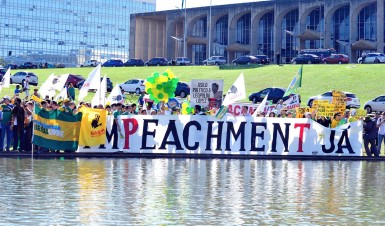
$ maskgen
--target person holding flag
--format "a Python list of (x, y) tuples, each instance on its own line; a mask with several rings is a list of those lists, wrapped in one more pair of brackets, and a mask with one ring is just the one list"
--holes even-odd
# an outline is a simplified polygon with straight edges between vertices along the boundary
[(295, 93), (297, 88), (301, 87), (302, 83), (302, 76), (303, 66), (301, 66), (297, 73), (294, 77), (286, 91), (283, 97), (288, 96), (291, 94)]

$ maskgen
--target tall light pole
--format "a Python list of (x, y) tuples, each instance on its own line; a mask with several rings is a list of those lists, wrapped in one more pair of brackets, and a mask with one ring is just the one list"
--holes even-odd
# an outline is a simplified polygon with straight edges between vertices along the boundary
[(187, 0), (184, 0), (184, 8), (185, 6), (184, 15), (184, 26), (183, 43), (183, 57), (186, 57), (187, 53), (186, 55), (187, 42), (186, 38), (187, 34)]
[[(321, 27), (322, 11), (322, 6), (319, 0), (316, 0), (319, 6), (319, 21), (318, 25), (320, 29), (319, 33), (320, 35), (320, 45), (319, 47), (321, 50), (322, 46), (322, 35), (321, 31), (322, 27)], [(325, 27), (324, 28), (325, 30)]]
[(212, 0), (210, 0), (209, 15), (208, 24), (209, 22), (208, 31), (208, 54), (209, 52), (208, 60), (211, 56), (211, 22), (212, 12), (211, 8), (212, 4)]
[(186, 0), (183, 0), (182, 3), (182, 8), (177, 7), (179, 6), (173, 6), (176, 8), (182, 11), (180, 12), (183, 12), (183, 6), (184, 8), (184, 20), (183, 37), (183, 41), (182, 39), (183, 45), (183, 57), (186, 57), (187, 54), (186, 53), (187, 39), (186, 41), (187, 31), (187, 19)]

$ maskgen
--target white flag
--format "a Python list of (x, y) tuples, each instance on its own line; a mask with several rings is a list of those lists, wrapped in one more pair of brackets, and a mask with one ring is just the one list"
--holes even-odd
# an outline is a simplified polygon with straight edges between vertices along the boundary
[(45, 96), (53, 97), (56, 93), (55, 89), (53, 87), (53, 80), (56, 78), (53, 73), (52, 73), (42, 85), (38, 91), (38, 92), (42, 98), (45, 98)]
[(124, 97), (121, 91), (119, 84), (117, 84), (113, 89), (110, 94), (107, 100), (108, 105), (109, 104), (118, 103), (124, 103)]
[(101, 66), (100, 64), (92, 71), (91, 71), (84, 83), (79, 92), (78, 99), (80, 101), (82, 101), (87, 95), (89, 89), (98, 89), (100, 85), (100, 76)]
[(103, 104), (101, 105), (105, 106), (105, 98), (107, 90), (107, 80), (106, 75), (105, 75), (102, 80), (100, 84), (100, 87), (96, 92), (91, 102), (91, 106), (98, 106), (99, 104)]
[(257, 113), (261, 113), (264, 112), (264, 108), (265, 108), (268, 96), (269, 93), (268, 93), (260, 104), (255, 111), (254, 111), (252, 116), (255, 117), (257, 116)]
[(240, 75), (234, 83), (230, 88), (226, 94), (225, 98), (222, 104), (223, 106), (227, 106), (234, 103), (235, 102), (246, 98), (246, 91), (245, 86), (243, 73), (240, 74)]
[(66, 84), (66, 82), (68, 78), (69, 74), (62, 74), (64, 75), (55, 76), (57, 77), (53, 80), (52, 84), (52, 88), (57, 90), (59, 91), (63, 90), (63, 88)]
[(67, 87), (63, 87), (65, 88), (62, 88), (61, 92), (56, 96), (55, 101), (64, 100), (68, 98)]
[(2, 79), (2, 88), (9, 88), (10, 84), (10, 80), (11, 68), (8, 68), (8, 69), (4, 75)]

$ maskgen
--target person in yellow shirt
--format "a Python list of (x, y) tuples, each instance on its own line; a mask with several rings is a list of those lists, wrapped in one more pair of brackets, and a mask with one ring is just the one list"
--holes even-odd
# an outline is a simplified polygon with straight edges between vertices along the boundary
[(331, 128), (336, 128), (338, 125), (341, 119), (341, 115), (338, 111), (337, 113), (335, 113), (331, 122)]

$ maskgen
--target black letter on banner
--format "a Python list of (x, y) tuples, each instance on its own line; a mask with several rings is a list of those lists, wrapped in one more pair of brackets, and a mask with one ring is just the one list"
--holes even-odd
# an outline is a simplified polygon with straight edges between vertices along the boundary
[(289, 131), (290, 123), (285, 123), (286, 128), (285, 129), (285, 137), (282, 131), (279, 123), (273, 123), (274, 128), (273, 129), (273, 133), (272, 148), (271, 152), (277, 152), (276, 148), (277, 142), (277, 132), (278, 132), (280, 136), (285, 147), (284, 153), (285, 152), (289, 152), (288, 147), (289, 135)]
[(238, 130), (237, 133), (235, 131), (233, 122), (227, 122), (227, 126), (226, 141), (226, 151), (231, 151), (230, 144), (230, 135), (232, 134), (234, 138), (235, 142), (240, 136), (241, 138), (241, 148), (238, 150), (241, 151), (245, 151), (244, 145), (244, 140), (245, 126), (246, 122), (241, 122), (241, 125), (240, 125)]
[(330, 137), (329, 137), (331, 145), (332, 146), (328, 149), (326, 149), (325, 145), (322, 145), (322, 151), (325, 153), (332, 153), (334, 151), (335, 147), (334, 143), (335, 135), (336, 130), (335, 132), (335, 130), (331, 130)]
[(152, 131), (148, 131), (148, 124), (151, 123), (155, 123), (156, 126), (158, 126), (158, 121), (160, 120), (153, 119), (147, 120), (149, 119), (145, 119), (144, 121), (142, 137), (142, 144), (141, 149), (155, 149), (155, 145), (151, 147), (148, 147), (146, 146), (147, 142), (147, 136), (150, 136), (155, 137), (156, 130)]
[(183, 138), (184, 146), (189, 150), (197, 150), (199, 146), (199, 142), (195, 142), (193, 146), (190, 146), (188, 143), (190, 132), (189, 130), (191, 126), (195, 126), (199, 132), (200, 130), (201, 132), (201, 125), (196, 121), (191, 121), (187, 123), (183, 131)]
[(257, 127), (262, 126), (266, 131), (267, 125), (267, 123), (263, 122), (251, 122), (252, 126), (251, 139), (251, 147), (250, 151), (259, 151), (264, 152), (265, 150), (265, 145), (264, 145), (261, 147), (260, 148), (256, 147), (256, 137), (261, 137), (262, 141), (264, 138), (264, 131), (260, 132), (261, 133), (256, 133), (257, 129)]
[[(168, 125), (167, 130), (164, 137), (161, 146), (160, 145), (159, 149), (166, 149), (165, 145), (174, 145), (176, 146), (176, 150), (183, 150), (183, 149), (179, 140), (178, 134), (177, 131), (175, 124), (175, 120), (170, 120), (170, 121)], [(170, 133), (172, 133), (174, 140), (175, 141), (168, 141), (168, 136), (169, 138)]]
[[(341, 154), (343, 153), (343, 148), (347, 148), (350, 154), (354, 154), (355, 153), (352, 148), (350, 142), (348, 134), (348, 130), (350, 127), (349, 125), (348, 129), (343, 130), (342, 134), (338, 143), (338, 150), (335, 152)], [(346, 142), (346, 145), (342, 146), (342, 144), (345, 138)]]
[(211, 149), (211, 140), (212, 138), (216, 138), (217, 140), (217, 145), (216, 150), (221, 150), (222, 133), (223, 127), (223, 121), (218, 121), (218, 135), (212, 134), (213, 126), (214, 121), (207, 121), (208, 123), (207, 135), (206, 146), (206, 151), (210, 151)]

